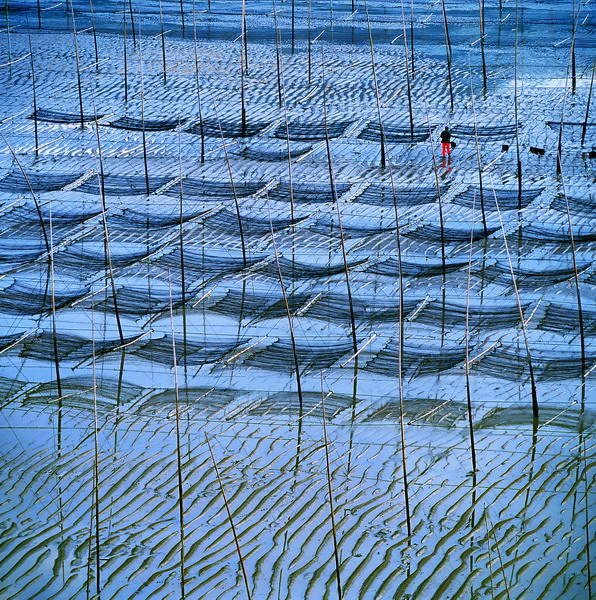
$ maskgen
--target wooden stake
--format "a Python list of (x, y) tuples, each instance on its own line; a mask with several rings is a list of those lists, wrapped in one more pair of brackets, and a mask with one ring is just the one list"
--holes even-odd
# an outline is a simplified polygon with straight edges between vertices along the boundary
[(213, 464), (219, 484), (220, 490), (222, 494), (227, 513), (235, 543), (243, 575), (248, 600), (252, 600), (247, 573), (246, 570), (233, 518), (218, 467), (207, 433), (205, 431), (205, 437), (211, 456)]

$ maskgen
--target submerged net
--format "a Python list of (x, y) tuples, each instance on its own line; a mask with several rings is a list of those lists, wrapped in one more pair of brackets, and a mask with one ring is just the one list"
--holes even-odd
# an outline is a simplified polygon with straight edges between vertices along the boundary
[[(383, 132), (386, 143), (416, 143), (424, 141), (428, 139), (430, 135), (428, 126), (415, 125), (412, 129), (409, 125), (396, 125), (387, 123), (383, 125)], [(358, 137), (361, 139), (369, 141), (381, 141), (381, 134), (378, 122), (373, 122), (368, 124)]]
[(284, 139), (310, 141), (319, 141), (325, 139), (326, 131), (329, 138), (333, 138), (340, 137), (351, 123), (351, 121), (344, 121), (323, 123), (288, 123), (287, 130), (285, 124), (281, 124), (273, 133), (274, 137)]

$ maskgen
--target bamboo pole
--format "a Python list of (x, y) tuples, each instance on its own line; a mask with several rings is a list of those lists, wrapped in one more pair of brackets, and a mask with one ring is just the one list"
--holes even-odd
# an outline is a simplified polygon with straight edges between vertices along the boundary
[(451, 111), (453, 112), (454, 108), (453, 91), (451, 71), (452, 56), (452, 52), (450, 39), (449, 35), (447, 15), (445, 3), (445, 0), (441, 0), (441, 4), (443, 20), (445, 39), (446, 57), (447, 61), (448, 77), (448, 84), (450, 96), (450, 101)]
[(475, 202), (475, 195), (472, 207), (472, 219), (470, 241), (470, 247), (467, 274), (466, 299), (465, 332), (465, 354), (466, 352), (465, 365), (466, 393), (468, 421), (470, 437), (472, 472), (475, 474), (477, 470), (476, 454), (472, 413), (472, 403), (470, 379), (469, 364), (469, 315), (472, 257), (473, 250), (474, 232)]
[(483, 186), (483, 174), (479, 141), (477, 126), (477, 121), (475, 107), (475, 100), (473, 86), (473, 82), (471, 66), (470, 67), (470, 83), (473, 115), (474, 131), (478, 173), (479, 181), (480, 199), (481, 209), (483, 228), (485, 236), (488, 236), (488, 232), (485, 209)]
[(234, 540), (241, 567), (248, 600), (252, 600), (252, 598), (248, 578), (238, 537), (236, 531), (232, 514), (227, 498), (216, 460), (207, 434), (205, 431), (205, 437), (219, 484), (220, 490), (222, 494), (229, 522), (231, 527)]
[(34, 58), (32, 48), (31, 37), (29, 32), (29, 40), (28, 38), (30, 54), (31, 69), (32, 81), (33, 103), (33, 107), (34, 109), (33, 114), (34, 126), (35, 148), (35, 155), (37, 159), (39, 156), (39, 145), (38, 128), (37, 105), (36, 85), (35, 74)]
[(141, 81), (141, 92), (140, 96), (141, 100), (142, 137), (143, 155), (146, 190), (147, 199), (149, 199), (150, 193), (149, 175), (147, 153), (146, 133), (145, 124), (145, 106), (144, 83), (143, 54), (141, 30), (141, 21), (139, 24), (139, 61)]
[(346, 248), (343, 230), (341, 212), (337, 193), (328, 133), (327, 121), (326, 92), (325, 67), (323, 49), (321, 49), (322, 71), (324, 128), (325, 130), (325, 139), (331, 194), (332, 192), (332, 201), (336, 208), (338, 220), (338, 227), (339, 229), (347, 292), (350, 314), (353, 348), (354, 355), (358, 351), (357, 346), (356, 327), (348, 265)]
[(518, 48), (519, 26), (519, 19), (518, 0), (515, 0), (515, 37), (514, 60), (514, 115), (516, 134), (515, 133), (516, 145), (517, 174), (518, 190), (518, 210), (521, 210), (522, 206), (522, 165), (520, 155), (519, 130), (518, 107), (518, 77), (517, 73), (518, 67)]
[[(179, 394), (179, 390), (177, 370), (177, 358), (173, 314), (172, 290), (171, 281), (171, 275), (170, 273), (169, 284), (169, 301), (173, 359), (173, 367), (175, 391), (176, 442), (177, 474), (178, 505), (180, 532), (180, 566), (181, 588), (181, 599), (185, 600), (186, 596), (185, 591), (185, 535), (184, 530), (185, 526), (184, 515), (184, 495), (183, 490), (182, 467), (180, 432)], [(186, 352), (184, 355), (186, 365)]]
[(161, 33), (160, 35), (162, 44), (162, 54), (163, 74), (164, 84), (167, 84), (167, 74), (166, 57), (165, 36), (163, 23), (162, 0), (159, 0), (159, 7), (160, 29)]
[(294, 55), (295, 49), (295, 0), (291, 0), (291, 54)]
[(485, 54), (485, 0), (478, 0), (479, 6), (479, 21), (480, 37), (481, 59), (482, 63), (483, 83), (483, 90), (485, 95), (487, 92), (487, 74)]
[(491, 176), (491, 184), (498, 216), (503, 237), (504, 246), (506, 253), (515, 295), (520, 317), (520, 323), (525, 346), (528, 363), (528, 367), (531, 385), (531, 394), (533, 417), (536, 424), (539, 416), (539, 408), (536, 384), (534, 373), (529, 341), (518, 288), (505, 231), (501, 213)]
[(75, 51), (76, 68), (78, 85), (79, 104), (80, 112), (80, 116), (81, 128), (84, 128), (83, 98), (81, 81), (80, 68), (79, 54), (78, 45), (77, 34), (74, 11), (74, 6), (71, 4), (72, 12), (73, 36)]
[(128, 77), (127, 54), (127, 33), (126, 10), (126, 0), (124, 0), (123, 15), (123, 47), (124, 69), (124, 85), (125, 99), (125, 103), (128, 103)]
[(369, 42), (371, 57), (371, 63), (373, 75), (373, 79), (376, 95), (376, 102), (379, 124), (381, 151), (381, 168), (386, 168), (385, 141), (385, 135), (381, 117), (380, 96), (379, 92), (376, 72), (373, 41), (369, 15), (367, 1), (365, 0), (365, 5), (369, 38)]
[(411, 85), (408, 62), (409, 62), (407, 42), (406, 29), (405, 16), (403, 4), (403, 0), (400, 0), (402, 18), (403, 38), (404, 46), (405, 66), (405, 70), (407, 89), (408, 102), (410, 126), (411, 141), (413, 142), (414, 132), (414, 126), (413, 113), (412, 100)]
[(338, 544), (335, 517), (331, 476), (328, 439), (326, 424), (325, 399), (323, 384), (323, 374), (321, 371), (321, 390), (322, 416), (324, 440), (324, 444), (326, 463), (326, 473), (329, 501), (331, 525), (332, 531), (334, 550), (335, 569), (336, 577), (338, 600), (342, 600), (342, 588), (340, 572), (340, 564)]
[(115, 314), (120, 341), (124, 345), (124, 336), (119, 313), (111, 253), (108, 225), (107, 222), (107, 208), (105, 192), (105, 180), (102, 149), (96, 110), (94, 101), (94, 120), (99, 163), (100, 167), (99, 179), (101, 204), (102, 208), (102, 223), (104, 231), (104, 246), (106, 261), (108, 266), (110, 282)]
[(411, 75), (413, 80), (415, 76), (415, 64), (414, 66), (415, 58), (414, 31), (414, 0), (411, 0), (410, 9), (410, 31), (411, 53)]
[(228, 170), (234, 201), (237, 217), (242, 249), (243, 263), (243, 267), (246, 268), (247, 264), (246, 248), (243, 228), (242, 221), (238, 199), (235, 185), (233, 175), (231, 164), (227, 150), (227, 147), (223, 133), (219, 116), (217, 116), (218, 124), (222, 141), (226, 163)]
[(280, 109), (282, 106), (282, 102), (281, 79), (280, 68), (279, 33), (277, 23), (277, 12), (275, 6), (275, 0), (273, 0), (273, 7), (274, 27), (275, 37), (276, 59), (277, 77), (278, 99), (278, 105)]
[(247, 38), (246, 6), (246, 0), (242, 0), (242, 41), (244, 52), (244, 68), (247, 75), (249, 71), (248, 55)]
[(427, 125), (429, 133), (429, 141), (433, 166), (433, 170), (435, 177), (435, 185), (437, 190), (439, 211), (440, 223), (441, 258), (442, 264), (443, 279), (445, 282), (446, 276), (445, 240), (444, 229), (444, 223), (442, 199), (439, 177), (438, 168), (436, 161), (432, 136), (432, 130), (430, 122), (428, 103), (425, 88), (422, 87), (424, 97), (427, 120)]
[(581, 143), (583, 147), (585, 139), (588, 123), (590, 106), (593, 87), (594, 81), (594, 76), (596, 69), (596, 59), (595, 57), (593, 64), (591, 79), (589, 89), (584, 122), (582, 128), (582, 132)]
[(132, 0), (128, 0), (129, 2), (129, 11), (131, 19), (131, 25), (133, 40), (133, 48), (136, 49), (136, 37), (134, 20), (134, 16), (132, 4)]
[(199, 66), (197, 44), (196, 14), (195, 5), (195, 0), (193, 0), (193, 26), (194, 48), (195, 72), (195, 77), (197, 93), (199, 113), (199, 121), (201, 140), (201, 164), (204, 164), (205, 160), (205, 142), (204, 127), (202, 111), (202, 107), (201, 90), (199, 74)]
[(2, 132), (0, 130), (0, 135), (8, 148), (19, 169), (23, 175), (29, 189), (34, 202), (40, 225), (48, 259), (48, 265), (50, 270), (51, 284), (51, 303), (52, 325), (53, 354), (56, 378), (58, 397), (59, 413), (61, 416), (62, 402), (62, 392), (57, 341), (57, 331), (56, 312), (54, 288), (54, 259), (52, 227), (52, 221), (50, 215), (50, 237), (48, 234), (43, 218), (39, 202), (27, 174), (19, 160), (17, 155)]
[(311, 85), (312, 66), (311, 53), (312, 49), (311, 48), (312, 43), (311, 40), (311, 6), (312, 0), (308, 0), (307, 26), (308, 31), (307, 36), (307, 45), (308, 67), (308, 84)]
[[(280, 283), (284, 305), (288, 321), (294, 364), (297, 389), (299, 400), (299, 422), (302, 423), (303, 411), (303, 397), (300, 370), (292, 315), (289, 304), (283, 278), (274, 232), (272, 221), (269, 199), (267, 199), (267, 203), (270, 227), (271, 236), (278, 276)], [(300, 452), (300, 442), (298, 445), (298, 455)]]
[(97, 73), (99, 70), (99, 55), (98, 50), (96, 30), (94, 10), (93, 5), (93, 1), (89, 0), (90, 10), (92, 22), (92, 27), (94, 43), (95, 59), (95, 69)]
[(94, 455), (93, 484), (95, 512), (95, 564), (96, 576), (95, 580), (96, 586), (96, 592), (95, 599), (100, 600), (101, 580), (100, 549), (100, 521), (99, 514), (100, 510), (99, 497), (99, 446), (98, 435), (99, 431), (97, 411), (97, 393), (96, 370), (95, 339), (94, 310), (92, 304), (91, 309), (92, 335), (92, 364), (93, 392), (94, 437)]

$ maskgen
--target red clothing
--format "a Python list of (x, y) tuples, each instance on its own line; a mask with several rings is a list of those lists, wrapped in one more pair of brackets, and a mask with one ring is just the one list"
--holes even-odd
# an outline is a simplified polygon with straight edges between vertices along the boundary
[(451, 154), (451, 143), (443, 143), (441, 144), (442, 150), (442, 156), (444, 157)]

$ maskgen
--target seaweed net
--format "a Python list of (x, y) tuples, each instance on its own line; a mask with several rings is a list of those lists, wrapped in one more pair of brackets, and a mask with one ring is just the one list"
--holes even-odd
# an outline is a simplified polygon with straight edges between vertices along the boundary
[[(119, 195), (126, 196), (147, 194), (147, 188), (151, 194), (173, 179), (171, 176), (150, 176), (147, 178), (143, 176), (129, 175), (114, 175), (105, 175), (103, 181), (103, 190), (106, 195)], [(91, 177), (75, 189), (79, 192), (98, 195), (101, 194), (101, 189), (100, 182), (97, 177)]]
[[(516, 327), (520, 320), (520, 313), (517, 304), (499, 305), (491, 304), (485, 305), (471, 304), (467, 307), (463, 304), (433, 299), (424, 305), (416, 314), (414, 320), (428, 325), (452, 327), (456, 326), (465, 327), (467, 318), (470, 327), (479, 327), (487, 329)], [(522, 305), (522, 310), (527, 310), (529, 303)]]
[[(211, 254), (200, 250), (184, 248), (184, 265), (185, 275), (188, 280), (218, 277), (222, 277), (235, 274), (253, 266), (260, 261), (263, 257), (247, 257), (245, 262), (242, 256), (220, 255)], [(175, 251), (159, 257), (150, 262), (151, 268), (155, 273), (160, 270), (181, 273), (181, 255), (179, 247)]]
[[(371, 322), (397, 322), (400, 314), (398, 297), (371, 296), (367, 297), (352, 297), (352, 306), (355, 320), (362, 323)], [(345, 324), (351, 322), (351, 315), (350, 306), (346, 294), (323, 294), (302, 313), (310, 317), (332, 322), (337, 322)], [(404, 300), (402, 313), (404, 317), (418, 306), (420, 300), (409, 298)]]
[[(516, 381), (530, 376), (528, 358), (522, 343), (517, 346), (502, 346), (492, 349), (471, 365), (473, 370), (493, 377)], [(531, 354), (533, 371), (538, 380), (560, 380), (576, 378), (582, 376), (582, 366), (581, 353), (567, 350), (563, 351), (553, 349), (547, 350), (541, 349), (537, 351), (534, 347)], [(596, 362), (596, 353), (586, 353), (586, 369), (589, 370)]]
[[(263, 267), (259, 269), (259, 273), (274, 277), (278, 277), (278, 263), (284, 279), (316, 279), (325, 278), (345, 272), (345, 268), (344, 263), (321, 265), (309, 264), (281, 257), (277, 261), (273, 260), (266, 263)], [(348, 269), (354, 268), (364, 263), (364, 260), (348, 262)]]
[[(433, 203), (438, 200), (438, 193), (436, 187), (427, 187), (425, 186), (404, 188), (395, 186), (395, 201), (398, 206), (416, 206)], [(355, 202), (379, 206), (394, 206), (394, 196), (392, 187), (387, 184), (373, 184), (368, 187), (354, 199)], [(441, 190), (441, 194), (445, 194), (449, 188), (445, 185)]]
[[(104, 377), (97, 377), (95, 384), (95, 394), (93, 378), (81, 376), (61, 378), (61, 390), (60, 403), (63, 407), (93, 410), (95, 404), (100, 412), (109, 411), (118, 404), (128, 404), (144, 394), (146, 389), (126, 381)], [(38, 384), (28, 390), (22, 401), (28, 405), (46, 405), (50, 399), (57, 401), (59, 396), (57, 383), (53, 381)]]
[(325, 139), (326, 131), (329, 138), (333, 138), (340, 137), (351, 123), (351, 121), (346, 120), (344, 121), (321, 123), (289, 123), (286, 131), (286, 124), (282, 124), (273, 132), (274, 137), (284, 139), (310, 141), (319, 141)]
[[(491, 126), (479, 125), (475, 126), (457, 125), (452, 127), (451, 131), (453, 137), (460, 138), (475, 138), (476, 134), (480, 138), (492, 138), (497, 140), (507, 138), (515, 137), (517, 129), (515, 123), (503, 125)], [(520, 121), (517, 125), (521, 128), (522, 124)]]
[[(159, 314), (170, 310), (170, 297), (172, 298), (172, 305), (174, 309), (180, 306), (182, 302), (182, 295), (181, 290), (173, 289), (170, 296), (170, 290), (152, 286), (148, 282), (146, 287), (136, 286), (126, 286), (116, 289), (116, 301), (119, 314), (130, 316), (138, 316)], [(114, 296), (106, 289), (103, 295), (94, 295), (83, 298), (78, 305), (84, 309), (92, 308), (98, 311), (115, 312)]]
[[(541, 428), (545, 426), (560, 428), (572, 431), (583, 431), (596, 423), (596, 414), (593, 410), (574, 409), (564, 405), (558, 406), (549, 406), (544, 404), (540, 406), (538, 424)], [(474, 427), (480, 429), (510, 428), (514, 427), (535, 425), (535, 416), (530, 406), (509, 406), (505, 408), (495, 408), (486, 413), (479, 421), (475, 422)]]
[[(206, 310), (241, 319), (246, 318), (252, 318), (262, 320), (273, 318), (287, 317), (287, 312), (285, 302), (282, 295), (278, 292), (270, 293), (254, 291), (247, 289), (229, 288), (223, 294), (219, 293), (212, 295), (204, 301), (203, 305)], [(291, 292), (287, 296), (287, 300), (291, 313), (297, 310), (309, 300), (311, 294)]]
[[(542, 225), (538, 223), (532, 223), (521, 230), (521, 235), (526, 242), (549, 243), (570, 244), (571, 240), (570, 230), (567, 224)], [(573, 228), (573, 239), (575, 243), (588, 242), (596, 241), (596, 229), (591, 225), (584, 225)]]
[[(234, 181), (233, 187), (230, 181), (217, 181), (189, 178), (182, 179), (182, 193), (183, 197), (208, 197), (219, 198), (233, 198), (235, 192), (237, 197), (253, 195), (264, 187), (265, 183), (258, 181)], [(174, 185), (164, 192), (165, 196), (175, 197), (179, 197), (180, 193), (180, 184)]]
[[(241, 414), (241, 418), (262, 418), (268, 416), (277, 417), (285, 415), (294, 418), (300, 415), (300, 398), (297, 392), (287, 392), (283, 391), (269, 394), (251, 403)], [(323, 417), (321, 392), (302, 392), (302, 418), (312, 419), (321, 422)], [(343, 411), (351, 407), (354, 403), (354, 398), (351, 396), (333, 393), (325, 396), (325, 415), (327, 420), (331, 420)]]
[(247, 343), (249, 338), (235, 338), (225, 342), (221, 337), (199, 341), (194, 339), (185, 341), (183, 337), (167, 335), (158, 339), (143, 340), (137, 345), (133, 346), (130, 353), (142, 359), (172, 367), (174, 366), (174, 342), (176, 351), (176, 363), (181, 366), (200, 366), (206, 364), (213, 363), (222, 359), (229, 353), (238, 347)]
[(28, 172), (26, 178), (20, 170), (11, 172), (0, 181), (0, 191), (15, 193), (30, 193), (31, 189), (35, 192), (48, 192), (60, 190), (73, 183), (78, 179), (83, 176), (83, 172), (58, 174), (52, 173), (38, 173)]
[(94, 121), (103, 118), (104, 114), (90, 115), (83, 113), (82, 118), (80, 113), (68, 113), (46, 109), (39, 109), (29, 116), (30, 119), (36, 119), (40, 121), (67, 124), (72, 124), (81, 123), (81, 121), (86, 122)]
[[(465, 349), (461, 345), (455, 346), (416, 346), (406, 342), (403, 347), (402, 360), (402, 374), (411, 378), (423, 375), (434, 374), (450, 369), (465, 361), (466, 355)], [(364, 369), (383, 375), (395, 377), (398, 375), (399, 359), (399, 345), (397, 341), (390, 340), (365, 365)]]
[[(423, 126), (415, 125), (412, 130), (410, 126), (398, 125), (394, 125), (386, 122), (383, 126), (384, 139), (388, 143), (416, 143), (424, 141), (428, 139), (430, 135), (428, 126)], [(380, 128), (378, 122), (372, 122), (367, 125), (357, 138), (369, 141), (381, 141)]]
[[(401, 261), (401, 267), (402, 275), (416, 277), (426, 277), (440, 275), (444, 272), (448, 273), (456, 271), (468, 265), (470, 261), (462, 259), (446, 259), (444, 270), (442, 261), (435, 258), (431, 260), (426, 260), (422, 262)], [(392, 257), (381, 262), (372, 264), (366, 270), (371, 273), (391, 277), (398, 277), (400, 264), (397, 258)]]
[[(208, 118), (202, 120), (202, 129), (203, 135), (211, 137), (238, 138), (236, 137), (250, 137), (256, 135), (271, 124), (270, 122), (254, 121), (247, 121), (243, 130), (242, 121), (219, 121), (218, 119)], [(185, 132), (193, 134), (201, 134), (201, 123), (198, 122), (184, 129)]]
[[(348, 342), (330, 342), (304, 344), (296, 342), (296, 353), (300, 372), (306, 372), (314, 369), (318, 370), (331, 367), (335, 363), (343, 356), (351, 354), (353, 350), (352, 344)], [(279, 339), (270, 343), (265, 347), (246, 353), (246, 357), (242, 361), (243, 366), (250, 366), (270, 370), (293, 371), (295, 363), (292, 345), (290, 339)]]
[[(94, 354), (92, 340), (78, 336), (58, 332), (56, 336), (57, 342), (57, 360), (62, 361), (79, 361), (91, 359)], [(45, 361), (51, 361), (55, 359), (53, 333), (44, 331), (27, 338), (20, 344), (9, 352), (14, 352), (23, 358)], [(104, 340), (95, 340), (95, 356), (98, 358), (111, 352), (120, 347), (122, 343), (119, 339), (115, 340)], [(135, 337), (124, 338), (124, 344), (134, 341)]]
[[(538, 328), (546, 331), (550, 331), (558, 333), (577, 332), (580, 328), (579, 312), (577, 308), (555, 303), (550, 303), (546, 308), (544, 314), (539, 323)], [(582, 309), (582, 323), (585, 333), (591, 335), (596, 333), (596, 311), (584, 308)]]
[[(287, 147), (276, 149), (272, 149), (264, 146), (262, 147), (255, 147), (247, 146), (234, 153), (249, 160), (276, 162), (275, 161), (288, 160), (288, 151)], [(313, 149), (311, 144), (302, 144), (300, 145), (291, 147), (289, 154), (292, 159), (298, 158)]]
[[(540, 265), (541, 269), (533, 269), (516, 265), (513, 266), (513, 272), (517, 286), (530, 288), (538, 288), (547, 285), (552, 285), (569, 279), (574, 276), (575, 271), (572, 265), (558, 268), (552, 267), (548, 264)], [(485, 280), (505, 284), (512, 284), (511, 269), (509, 262), (503, 261), (496, 261), (494, 264), (486, 266), (483, 271), (482, 276)], [(588, 262), (576, 264), (579, 272), (591, 264)]]
[(481, 203), (480, 188), (470, 188), (458, 194), (453, 198), (452, 202), (457, 205), (468, 207), (475, 206), (475, 210), (479, 211), (483, 203), (485, 210), (514, 210), (520, 207), (525, 208), (539, 196), (544, 191), (542, 188), (528, 189), (522, 189), (521, 203), (519, 199), (519, 194), (517, 189), (495, 189), (484, 187), (482, 191), (482, 201)]
[(128, 130), (163, 131), (172, 130), (181, 125), (185, 124), (187, 120), (186, 118), (163, 119), (161, 120), (138, 119), (127, 117), (122, 117), (109, 123), (110, 126), (115, 128)]
[(447, 243), (455, 243), (468, 242), (472, 239), (476, 241), (491, 235), (500, 229), (498, 226), (488, 226), (485, 231), (481, 225), (474, 227), (472, 232), (472, 228), (463, 227), (459, 228), (451, 227), (443, 227), (442, 233), (440, 225), (425, 223), (403, 233), (404, 236), (431, 242), (440, 242), (442, 238)]
[[(52, 307), (52, 291), (48, 280), (48, 285), (45, 287), (34, 286), (16, 281), (9, 286), (3, 289), (0, 295), (0, 311), (4, 313), (16, 315), (33, 315), (46, 314), (50, 312)], [(87, 292), (87, 288), (79, 288), (75, 290), (66, 292), (55, 290), (53, 296), (56, 309), (63, 308)]]
[[(416, 423), (428, 424), (433, 426), (452, 427), (467, 417), (467, 409), (464, 403), (441, 399), (429, 398), (407, 398), (403, 399), (403, 419), (409, 425)], [(396, 399), (375, 410), (365, 418), (363, 422), (400, 422), (402, 414), (399, 402)]]
[(566, 202), (564, 194), (558, 194), (553, 201), (550, 208), (566, 214), (568, 205), (569, 209), (569, 213), (580, 216), (593, 217), (596, 215), (596, 196), (589, 193), (582, 196), (568, 196)]
[[(296, 225), (305, 219), (271, 219), (265, 218), (261, 219), (242, 215), (240, 219), (243, 234), (248, 236), (255, 235), (263, 235), (271, 233), (271, 227), (275, 231)], [(235, 236), (240, 236), (240, 227), (237, 213), (227, 210), (223, 210), (208, 216), (205, 220), (205, 225), (211, 229), (225, 232)]]
[[(325, 203), (333, 201), (333, 193), (328, 183), (310, 182), (293, 182), (292, 189), (292, 198), (295, 203)], [(282, 182), (276, 187), (268, 191), (268, 197), (273, 200), (278, 201), (290, 201), (290, 186), (289, 182)], [(336, 183), (336, 193), (338, 198), (350, 189), (351, 185), (347, 183)]]
[(190, 412), (195, 416), (202, 414), (210, 416), (226, 408), (231, 403), (248, 393), (244, 391), (220, 387), (180, 387), (178, 391), (172, 389), (157, 391), (144, 399), (137, 410), (145, 413), (149, 412), (153, 414), (171, 414), (172, 408), (178, 400), (185, 413)]

